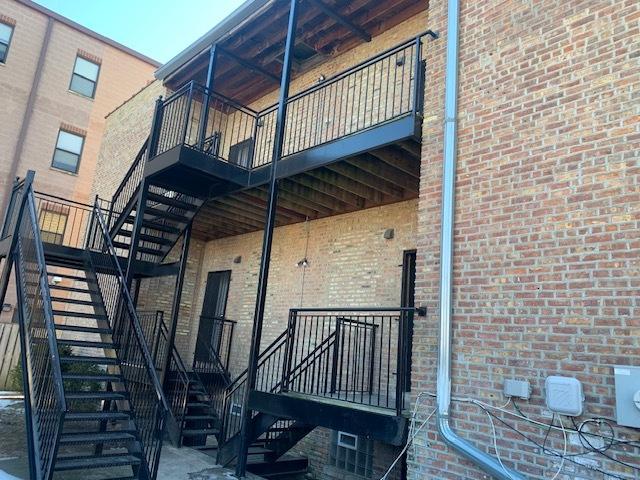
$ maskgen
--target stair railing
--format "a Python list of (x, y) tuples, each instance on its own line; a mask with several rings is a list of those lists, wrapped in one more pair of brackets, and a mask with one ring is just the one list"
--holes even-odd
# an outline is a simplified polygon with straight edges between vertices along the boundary
[(113, 339), (125, 385), (128, 393), (128, 401), (143, 446), (144, 464), (150, 479), (156, 478), (165, 427), (169, 408), (138, 318), (114, 247), (100, 206), (96, 201), (93, 212), (92, 225), (86, 249), (92, 262), (108, 320), (113, 333)]
[[(288, 330), (284, 330), (259, 356), (256, 381), (256, 389), (261, 391), (274, 392), (280, 388), (282, 377), (282, 368), (285, 360)], [(227, 387), (224, 397), (220, 439), (223, 444), (240, 433), (243, 404), (247, 383), (247, 371), (246, 369)]]
[(126, 173), (111, 199), (111, 207), (109, 213), (107, 224), (112, 234), (114, 226), (122, 222), (121, 215), (128, 215), (130, 210), (133, 208), (144, 173), (145, 163), (149, 141), (148, 137), (138, 152), (133, 162)]
[(166, 373), (161, 371), (165, 368), (168, 343), (168, 330), (163, 318), (163, 311), (137, 311), (140, 320), (144, 335), (150, 347), (158, 376), (163, 379), (164, 393), (175, 423), (169, 427), (173, 444), (180, 445), (186, 412), (191, 381), (189, 374), (175, 346), (171, 346), (171, 356)]
[(13, 203), (13, 207), (19, 209), (14, 217), (15, 252), (14, 257), (15, 264), (23, 373), (23, 387), (25, 395), (25, 412), (28, 426), (27, 431), (31, 478), (48, 480), (52, 478), (64, 419), (67, 411), (60, 362), (57, 345), (45, 258), (37, 218), (32, 186), (33, 175), (31, 171), (26, 180), (20, 188), (26, 201)]

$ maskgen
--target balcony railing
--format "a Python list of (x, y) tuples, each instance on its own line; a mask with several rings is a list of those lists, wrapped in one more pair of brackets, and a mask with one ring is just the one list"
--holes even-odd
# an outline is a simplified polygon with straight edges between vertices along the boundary
[[(85, 248), (93, 210), (92, 206), (53, 195), (39, 192), (35, 192), (34, 197), (37, 219), (41, 238), (43, 243), (81, 249)], [(108, 209), (110, 204), (106, 201), (96, 198), (102, 208)]]
[[(394, 47), (364, 62), (288, 98), (283, 157), (289, 156), (407, 115), (421, 113), (423, 84), (422, 35)], [(274, 144), (277, 104), (258, 112), (191, 81), (163, 101), (156, 115), (156, 137), (150, 157), (159, 155), (179, 145), (190, 147), (221, 161), (231, 163), (246, 169), (258, 168), (270, 163)]]

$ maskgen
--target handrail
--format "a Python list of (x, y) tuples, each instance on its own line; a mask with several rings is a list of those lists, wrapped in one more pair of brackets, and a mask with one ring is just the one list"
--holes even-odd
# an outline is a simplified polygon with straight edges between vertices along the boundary
[(147, 137), (135, 157), (134, 160), (127, 171), (123, 177), (123, 179), (112, 196), (111, 204), (113, 205), (123, 189), (129, 177), (130, 177), (140, 161), (144, 159), (144, 151), (147, 149), (149, 141), (149, 137)]
[[(317, 84), (307, 88), (287, 98), (288, 103), (321, 89), (340, 80), (377, 62), (386, 56), (394, 54), (410, 45), (425, 36), (434, 34), (431, 30), (427, 30), (401, 43), (391, 47), (371, 57), (332, 76)], [(260, 111), (259, 114), (261, 116), (271, 111), (276, 109), (278, 104), (276, 103)]]
[[(16, 218), (13, 227), (12, 256), (15, 266), (23, 375), (30, 470), (31, 477), (48, 480), (52, 478), (65, 416), (68, 411), (64, 392), (62, 373), (56, 337), (45, 257), (37, 219), (32, 185), (34, 173), (30, 170), (25, 180), (14, 189), (11, 202), (12, 218)], [(18, 200), (17, 195), (22, 190), (22, 197)]]
[(97, 202), (94, 206), (94, 214), (102, 234), (109, 254), (113, 261), (116, 271), (116, 277), (121, 288), (121, 294), (125, 301), (125, 305), (131, 317), (135, 334), (142, 347), (145, 362), (145, 366), (152, 380), (156, 394), (157, 399), (162, 405), (164, 409), (168, 411), (168, 407), (163, 392), (162, 388), (153, 365), (153, 360), (151, 356), (140, 325), (137, 316), (133, 302), (128, 289), (124, 280), (124, 275), (121, 269), (118, 257), (103, 219), (102, 210)]

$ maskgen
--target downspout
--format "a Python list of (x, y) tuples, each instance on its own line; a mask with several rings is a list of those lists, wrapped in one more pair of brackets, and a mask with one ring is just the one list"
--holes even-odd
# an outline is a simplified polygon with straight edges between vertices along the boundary
[(456, 434), (450, 424), (451, 386), (451, 345), (452, 311), (453, 234), (455, 205), (455, 183), (457, 152), (457, 111), (459, 28), (459, 0), (448, 0), (447, 37), (444, 120), (444, 137), (441, 226), (440, 313), (439, 345), (437, 383), (437, 418), (438, 430), (447, 444), (492, 476), (501, 480), (526, 480), (523, 476), (512, 470), (505, 470), (496, 458), (479, 449)]

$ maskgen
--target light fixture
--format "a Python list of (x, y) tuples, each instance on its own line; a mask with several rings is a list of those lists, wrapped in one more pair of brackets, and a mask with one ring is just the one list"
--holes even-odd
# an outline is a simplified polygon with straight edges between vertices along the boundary
[(326, 80), (326, 76), (323, 74), (321, 74), (318, 78), (317, 82), (318, 84), (322, 83)]
[(56, 285), (62, 282), (62, 278), (59, 276), (53, 276), (51, 282), (52, 284)]
[(4, 303), (2, 306), (2, 311), (4, 312), (8, 312), (12, 310), (12, 304), (8, 303)]
[(236, 264), (240, 264), (242, 260), (242, 256), (238, 255), (240, 256), (236, 256), (233, 260), (233, 263)]
[(384, 231), (383, 236), (385, 239), (390, 240), (388, 239), (393, 239), (395, 233), (393, 228), (389, 228)]
[(305, 268), (309, 266), (309, 262), (308, 262), (307, 258), (303, 258), (303, 259), (298, 262), (297, 262), (296, 266), (300, 268), (300, 267), (304, 267)]

